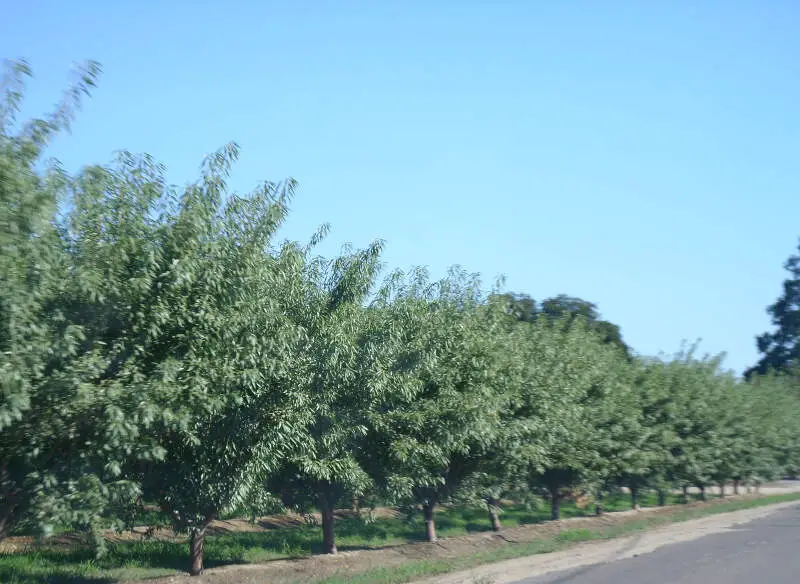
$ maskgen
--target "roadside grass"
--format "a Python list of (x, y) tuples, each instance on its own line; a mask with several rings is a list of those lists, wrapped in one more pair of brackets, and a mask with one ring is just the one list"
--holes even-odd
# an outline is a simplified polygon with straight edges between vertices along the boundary
[(552, 552), (568, 548), (580, 542), (609, 539), (621, 537), (670, 523), (677, 523), (706, 516), (752, 508), (778, 503), (800, 500), (800, 493), (788, 493), (778, 495), (762, 496), (750, 499), (733, 499), (712, 505), (682, 509), (678, 508), (673, 511), (608, 526), (600, 526), (590, 529), (586, 528), (566, 529), (554, 536), (546, 537), (523, 543), (508, 543), (493, 549), (454, 558), (410, 561), (396, 567), (381, 568), (353, 574), (341, 574), (314, 580), (314, 584), (399, 584), (447, 573), (468, 570), (479, 566), (522, 557)]
[[(104, 584), (122, 580), (143, 579), (180, 573), (186, 569), (188, 551), (185, 543), (153, 540), (110, 543), (108, 555), (96, 560), (90, 550), (78, 548), (67, 550), (41, 548), (23, 552), (0, 553), (0, 582), (11, 584)], [(324, 581), (329, 582), (405, 582), (429, 575), (466, 568), (472, 565), (549, 551), (580, 541), (622, 535), (632, 529), (644, 529), (658, 521), (665, 522), (663, 516), (634, 521), (599, 531), (584, 529), (566, 530), (550, 540), (539, 540), (525, 544), (510, 544), (493, 551), (463, 558), (413, 561), (403, 565)], [(279, 559), (306, 557), (321, 552), (321, 528), (314, 526), (274, 528), (259, 532), (224, 533), (209, 536), (206, 543), (205, 564), (209, 568), (228, 564), (261, 563)], [(341, 551), (374, 548), (423, 541), (425, 530), (422, 518), (416, 514), (411, 517), (381, 518), (371, 522), (355, 517), (340, 518), (336, 524), (337, 544)], [(442, 509), (437, 515), (437, 531), (441, 537), (450, 537), (491, 530), (490, 521), (486, 509), (462, 507)], [(697, 516), (800, 498), (800, 493), (743, 500), (736, 500), (701, 508), (679, 508), (668, 514), (671, 522), (689, 519)], [(542, 522), (549, 519), (549, 506), (530, 507), (516, 505), (505, 508), (502, 517), (504, 527), (512, 527)], [(619, 495), (603, 500), (604, 509), (608, 511), (630, 510), (630, 497)], [(572, 503), (562, 505), (562, 518), (591, 515), (594, 508), (580, 509)], [(640, 497), (641, 506), (651, 506), (657, 503), (655, 494)], [(670, 497), (668, 504), (679, 502), (679, 497)]]

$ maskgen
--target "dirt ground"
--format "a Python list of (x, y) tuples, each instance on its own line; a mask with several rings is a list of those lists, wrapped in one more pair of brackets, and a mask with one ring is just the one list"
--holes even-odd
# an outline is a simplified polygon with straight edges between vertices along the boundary
[[(505, 529), (500, 533), (487, 532), (443, 539), (434, 544), (420, 543), (397, 545), (376, 549), (341, 552), (335, 556), (318, 555), (294, 560), (279, 560), (258, 564), (231, 565), (207, 570), (202, 576), (196, 578), (180, 575), (145, 581), (149, 584), (207, 584), (240, 584), (268, 582), (304, 582), (331, 575), (361, 572), (374, 568), (395, 566), (410, 560), (423, 559), (451, 558), (489, 550), (513, 541), (521, 543), (554, 535), (565, 529), (614, 525), (640, 518), (644, 514), (656, 514), (669, 511), (670, 507), (611, 513), (598, 517), (571, 518), (555, 522), (548, 522)], [(294, 514), (286, 514), (259, 518), (255, 525), (244, 519), (214, 521), (209, 533), (256, 532), (282, 527), (305, 525), (306, 517)], [(25, 536), (12, 536), (0, 543), (0, 551), (20, 551), (35, 545), (34, 538)], [(763, 495), (800, 491), (800, 481), (777, 483), (762, 487), (759, 492)], [(106, 536), (113, 541), (129, 541), (143, 538), (148, 528), (138, 527), (131, 531), (120, 533), (109, 531)], [(68, 548), (82, 543), (78, 536), (67, 534), (50, 539), (48, 546), (59, 548)], [(151, 535), (159, 540), (186, 542), (186, 536), (174, 534), (168, 527), (154, 531)], [(397, 515), (397, 511), (389, 507), (374, 510), (375, 517), (391, 517)], [(352, 511), (337, 511), (338, 518), (351, 515)], [(312, 516), (317, 522), (321, 518)], [(713, 494), (717, 489), (709, 489)]]
[[(306, 522), (305, 516), (288, 512), (287, 514), (259, 517), (255, 524), (246, 519), (215, 520), (209, 528), (209, 535), (237, 532), (260, 532), (278, 528), (303, 526)], [(113, 542), (132, 541), (141, 540), (149, 533), (149, 537), (163, 541), (186, 542), (187, 538), (185, 534), (176, 534), (168, 527), (150, 530), (147, 526), (140, 526), (121, 533), (109, 529), (105, 534), (107, 540)], [(0, 552), (9, 552), (22, 551), (35, 546), (35, 538), (31, 536), (11, 536), (0, 542)], [(65, 534), (52, 537), (47, 543), (47, 548), (66, 549), (82, 544), (81, 536), (73, 534)], [(373, 512), (375, 518), (391, 518), (397, 516), (397, 511), (391, 508), (377, 508)], [(335, 512), (337, 519), (353, 515), (353, 511), (345, 510)], [(321, 520), (319, 513), (311, 513), (308, 517), (313, 518), (318, 524)]]
[[(675, 510), (670, 507), (611, 513), (598, 517), (575, 518), (505, 529), (499, 533), (490, 532), (443, 539), (434, 544), (424, 543), (405, 544), (378, 549), (342, 552), (334, 556), (319, 555), (297, 560), (278, 560), (261, 564), (232, 565), (208, 570), (201, 576), (192, 578), (187, 575), (179, 575), (145, 581), (149, 584), (251, 584), (269, 582), (301, 582), (315, 580), (326, 576), (351, 574), (379, 567), (385, 568), (395, 566), (411, 560), (426, 559), (443, 559), (464, 556), (502, 546), (508, 542), (521, 543), (556, 535), (562, 530), (615, 525), (641, 518), (643, 514), (654, 515)], [(800, 491), (800, 484), (779, 484), (760, 489), (762, 495)], [(672, 526), (681, 533), (686, 532), (686, 528)], [(701, 505), (693, 502), (690, 507)], [(710, 505), (719, 500), (713, 499)]]

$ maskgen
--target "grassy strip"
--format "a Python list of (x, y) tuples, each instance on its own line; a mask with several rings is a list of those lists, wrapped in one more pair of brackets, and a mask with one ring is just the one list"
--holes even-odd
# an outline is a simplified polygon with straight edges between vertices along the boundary
[[(110, 543), (108, 556), (97, 561), (90, 550), (77, 547), (66, 549), (41, 548), (24, 552), (0, 553), (0, 582), (9, 584), (106, 583), (122, 580), (144, 579), (185, 572), (188, 551), (186, 543), (158, 540)], [(277, 527), (258, 532), (243, 532), (212, 535), (207, 538), (205, 564), (209, 568), (235, 564), (261, 563), (278, 559), (305, 557), (322, 552), (320, 526), (302, 526), (298, 527)], [(339, 519), (336, 524), (337, 545), (341, 551), (376, 548), (424, 541), (425, 527), (418, 513), (410, 518), (383, 518), (370, 522), (354, 517)], [(486, 509), (470, 507), (442, 508), (437, 515), (437, 530), (442, 538), (489, 531), (491, 527)], [(505, 508), (502, 516), (505, 527), (540, 523), (550, 518), (547, 504), (535, 509), (516, 504)], [(604, 503), (608, 511), (630, 509), (630, 498), (622, 495), (608, 498)], [(562, 505), (563, 518), (585, 516), (590, 510), (581, 510), (572, 502)], [(657, 503), (655, 495), (648, 495), (641, 500), (641, 505), (653, 505)]]
[[(187, 545), (179, 542), (151, 540), (110, 544), (108, 555), (101, 560), (94, 559), (90, 549), (43, 549), (12, 553), (0, 553), (0, 582), (11, 584), (107, 584), (121, 580), (145, 579), (184, 572), (187, 562)], [(325, 580), (331, 582), (406, 582), (423, 577), (505, 559), (555, 550), (575, 541), (625, 535), (635, 523), (641, 529), (664, 522), (667, 514), (671, 521), (685, 520), (696, 516), (799, 498), (800, 494), (730, 501), (698, 508), (677, 507), (672, 511), (610, 527), (601, 533), (579, 529), (564, 531), (556, 538), (539, 540), (524, 544), (511, 544), (467, 558), (418, 560), (390, 568)], [(259, 532), (239, 532), (209, 536), (206, 545), (206, 567), (236, 564), (259, 563), (277, 559), (306, 557), (321, 551), (321, 535), (319, 526), (279, 527)], [(380, 519), (370, 523), (354, 517), (337, 520), (337, 542), (340, 550), (376, 549), (391, 545), (421, 541), (424, 535), (424, 526), (419, 516), (410, 518)], [(450, 537), (489, 531), (491, 527), (486, 509), (463, 507), (442, 510), (436, 517), (439, 536)], [(505, 509), (502, 518), (506, 528), (539, 523), (549, 519), (549, 508), (532, 509), (521, 506), (512, 506)], [(608, 511), (630, 510), (629, 496), (608, 497), (603, 504)], [(581, 510), (571, 503), (562, 507), (563, 518), (587, 516), (591, 510)], [(640, 500), (642, 506), (653, 506), (657, 503), (655, 495), (648, 495)], [(677, 503), (677, 498), (670, 498), (669, 503)]]
[(706, 516), (764, 506), (777, 503), (800, 500), (800, 492), (746, 499), (731, 500), (712, 505), (680, 509), (613, 525), (589, 529), (585, 528), (567, 529), (554, 536), (517, 544), (509, 543), (492, 550), (455, 558), (431, 560), (414, 560), (395, 567), (380, 568), (358, 573), (336, 575), (315, 580), (315, 584), (390, 584), (403, 583), (446, 573), (471, 569), (479, 566), (522, 557), (562, 550), (580, 542), (611, 539), (628, 535), (661, 525), (686, 521)]

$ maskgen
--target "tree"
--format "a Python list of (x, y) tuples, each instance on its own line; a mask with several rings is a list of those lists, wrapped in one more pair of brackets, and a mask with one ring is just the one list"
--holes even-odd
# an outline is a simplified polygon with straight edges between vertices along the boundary
[(393, 302), (394, 310), (405, 314), (404, 323), (410, 344), (417, 355), (418, 366), (413, 369), (417, 384), (408, 385), (412, 390), (387, 396), (373, 419), (369, 441), (373, 446), (368, 466), (391, 501), (413, 501), (422, 507), (428, 541), (436, 541), (435, 513), (437, 506), (451, 497), (475, 473), (501, 433), (501, 420), (508, 395), (503, 391), (506, 378), (502, 369), (503, 333), (500, 320), (506, 316), (484, 304), (478, 280), (454, 269), (448, 278), (434, 285), (428, 285), (424, 277), (416, 278), (412, 284), (399, 289)]
[(302, 248), (290, 242), (275, 247), (271, 240), (284, 219), (294, 183), (268, 183), (248, 197), (225, 195), (225, 179), (238, 151), (233, 144), (207, 159), (201, 181), (186, 188), (174, 212), (166, 215), (157, 245), (158, 268), (145, 286), (152, 293), (146, 305), (137, 306), (133, 313), (139, 314), (136, 376), (129, 380), (130, 389), (143, 388), (160, 395), (162, 404), (180, 412), (180, 423), (161, 422), (153, 432), (164, 451), (163, 459), (135, 466), (130, 472), (140, 480), (147, 496), (156, 499), (172, 517), (174, 529), (190, 533), (190, 574), (199, 574), (203, 569), (204, 539), (209, 524), (222, 513), (250, 503), (253, 493), (301, 442), (310, 411), (308, 396), (292, 382), (299, 348), (305, 337), (284, 309), (295, 295), (302, 295)]
[(758, 459), (767, 467), (771, 467), (773, 473), (778, 467), (774, 452), (761, 451), (759, 447), (765, 433), (769, 433), (771, 423), (766, 424), (759, 406), (761, 405), (749, 386), (743, 383), (736, 383), (727, 394), (725, 406), (725, 426), (722, 435), (726, 439), (725, 452), (726, 464), (717, 469), (717, 479), (723, 492), (728, 479), (733, 481), (734, 491), (738, 495), (740, 485), (753, 479), (757, 473), (756, 468), (759, 464)]
[(599, 454), (599, 466), (596, 470), (601, 487), (622, 486), (629, 488), (632, 507), (637, 508), (639, 494), (655, 482), (658, 459), (666, 454), (658, 441), (658, 428), (648, 424), (641, 394), (637, 390), (635, 382), (635, 366), (631, 366), (623, 353), (619, 351), (616, 359), (611, 360), (605, 385), (607, 389), (603, 397), (594, 403), (593, 412), (597, 436), (595, 444)]
[(135, 496), (137, 485), (121, 476), (122, 467), (128, 459), (158, 457), (158, 447), (146, 438), (146, 430), (152, 418), (150, 395), (132, 396), (126, 392), (117, 364), (125, 333), (111, 324), (108, 311), (127, 291), (129, 276), (118, 246), (108, 257), (112, 259), (113, 275), (124, 275), (110, 284), (91, 278), (87, 264), (76, 257), (75, 249), (80, 245), (71, 229), (77, 210), (65, 219), (59, 213), (59, 203), (70, 202), (78, 207), (85, 192), (102, 190), (107, 183), (100, 174), (88, 172), (72, 178), (54, 161), (41, 170), (45, 148), (57, 134), (67, 129), (83, 98), (93, 86), (100, 67), (91, 61), (78, 71), (79, 78), (52, 115), (28, 122), (14, 135), (14, 120), (22, 99), (24, 78), (31, 73), (24, 62), (13, 65), (3, 85), (3, 104), (0, 108), (0, 200), (4, 209), (0, 226), (0, 390), (0, 540), (21, 521), (31, 522), (46, 535), (56, 522), (92, 529), (100, 553), (103, 549), (97, 521), (109, 502)]
[(539, 313), (539, 308), (536, 301), (530, 296), (526, 294), (514, 293), (495, 294), (495, 300), (506, 305), (506, 312), (513, 318), (519, 321), (531, 323), (535, 321)]
[(753, 375), (747, 384), (741, 387), (740, 394), (747, 404), (746, 417), (749, 429), (746, 435), (748, 439), (744, 458), (734, 480), (760, 482), (777, 478), (782, 475), (797, 476), (800, 466), (800, 395), (798, 379), (795, 375), (770, 373), (765, 375)]
[(492, 441), (476, 459), (473, 472), (464, 477), (462, 484), (454, 491), (453, 497), (456, 502), (468, 504), (478, 503), (486, 506), (493, 530), (500, 531), (502, 527), (500, 516), (502, 512), (501, 501), (506, 499), (522, 500), (528, 496), (525, 474), (528, 469), (544, 462), (545, 456), (541, 432), (550, 422), (546, 416), (556, 408), (542, 408), (536, 407), (550, 397), (537, 392), (538, 388), (527, 383), (531, 362), (527, 344), (531, 322), (520, 317), (519, 313), (507, 313), (507, 296), (491, 295), (486, 309), (491, 312), (495, 323), (496, 347), (494, 355), (497, 379), (496, 389), (503, 405), (499, 412), (498, 428)]
[[(605, 463), (597, 446), (603, 435), (600, 430), (604, 421), (600, 407), (603, 400), (614, 394), (618, 381), (618, 352), (613, 346), (603, 343), (585, 320), (568, 318), (559, 320), (543, 320), (531, 328), (529, 356), (531, 370), (527, 384), (536, 391), (530, 406), (535, 415), (548, 421), (542, 428), (540, 441), (546, 455), (543, 462), (538, 462), (527, 469), (526, 477), (531, 491), (545, 495), (550, 499), (552, 519), (559, 519), (561, 501), (576, 487), (594, 487), (602, 477)], [(545, 410), (545, 415), (537, 414), (537, 410)]]
[(604, 342), (619, 346), (625, 354), (629, 358), (630, 349), (623, 340), (619, 326), (607, 321), (602, 320), (595, 304), (581, 299), (562, 294), (545, 300), (541, 307), (541, 314), (550, 319), (566, 318), (571, 320), (577, 317), (581, 317), (600, 335)]
[[(3, 83), (0, 135), (0, 201), (4, 209), (0, 219), (0, 275), (2, 283), (0, 290), (0, 428), (2, 439), (0, 447), (0, 541), (31, 508), (35, 494), (32, 474), (39, 470), (38, 452), (24, 449), (23, 440), (28, 423), (39, 430), (39, 423), (31, 424), (31, 409), (37, 409), (37, 399), (47, 363), (46, 355), (54, 340), (49, 329), (41, 326), (46, 323), (45, 307), (55, 294), (57, 279), (54, 268), (62, 263), (59, 235), (53, 223), (59, 198), (63, 196), (66, 181), (58, 167), (51, 167), (43, 177), (35, 170), (41, 156), (42, 143), (31, 134), (38, 122), (31, 124), (19, 135), (13, 135), (13, 122), (22, 98), (24, 77), (31, 74), (25, 62), (10, 66)], [(75, 341), (71, 332), (63, 340), (68, 352)], [(52, 123), (49, 133), (63, 128), (65, 120)]]
[(757, 347), (762, 356), (756, 365), (748, 370), (744, 375), (748, 378), (755, 373), (764, 374), (771, 370), (783, 372), (788, 371), (800, 364), (800, 253), (788, 257), (783, 268), (789, 272), (789, 276), (783, 283), (783, 293), (775, 302), (767, 308), (773, 324), (777, 329), (772, 332), (765, 333), (757, 337)]
[(630, 360), (630, 348), (623, 340), (619, 326), (608, 321), (602, 320), (595, 304), (582, 299), (563, 294), (546, 299), (539, 304), (529, 295), (514, 293), (497, 294), (500, 301), (505, 303), (507, 312), (516, 319), (525, 322), (533, 322), (540, 317), (552, 322), (564, 319), (571, 321), (578, 317), (584, 319), (600, 335), (604, 342), (616, 345), (622, 349)]
[(644, 431), (641, 436), (642, 441), (641, 446), (647, 461), (646, 470), (639, 476), (642, 483), (657, 490), (660, 505), (665, 505), (667, 492), (674, 486), (675, 476), (675, 462), (673, 458), (673, 449), (678, 447), (677, 422), (678, 407), (673, 395), (673, 389), (669, 382), (665, 363), (658, 359), (638, 359), (633, 363), (635, 377), (634, 384), (639, 407), (640, 423)]
[(740, 398), (735, 377), (730, 373), (717, 369), (705, 385), (703, 398), (707, 406), (708, 416), (704, 447), (709, 450), (712, 458), (707, 464), (707, 472), (710, 482), (719, 486), (721, 495), (725, 497), (725, 489), (728, 482), (736, 474), (742, 462), (743, 448), (747, 442), (747, 417), (746, 406)]
[(705, 489), (714, 479), (719, 452), (720, 429), (724, 426), (723, 413), (719, 409), (721, 386), (730, 384), (730, 377), (720, 371), (722, 356), (700, 358), (695, 357), (697, 346), (682, 350), (671, 360), (665, 363), (662, 372), (671, 401), (670, 418), (674, 426), (675, 435), (671, 450), (670, 481), (682, 487), (697, 486), (701, 491), (701, 496), (705, 498)]
[(378, 306), (365, 307), (379, 272), (382, 243), (376, 242), (365, 250), (347, 251), (335, 260), (315, 259), (307, 264), (304, 293), (290, 309), (292, 316), (304, 332), (305, 341), (295, 357), (298, 364), (292, 382), (311, 399), (312, 415), (304, 429), (303, 448), (292, 454), (281, 473), (274, 476), (269, 485), (288, 505), (303, 508), (313, 505), (319, 509), (322, 519), (324, 552), (337, 553), (334, 535), (334, 506), (345, 498), (361, 497), (371, 485), (370, 475), (360, 466), (359, 449), (370, 447), (364, 443), (371, 414), (376, 404), (381, 403), (384, 394), (399, 391), (402, 370), (394, 359), (393, 331), (400, 323), (392, 322)]

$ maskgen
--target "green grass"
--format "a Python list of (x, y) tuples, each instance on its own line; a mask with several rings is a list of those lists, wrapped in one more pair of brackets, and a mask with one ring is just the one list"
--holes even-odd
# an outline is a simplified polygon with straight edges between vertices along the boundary
[(675, 510), (671, 512), (633, 520), (618, 524), (589, 529), (583, 528), (562, 530), (558, 535), (517, 544), (510, 543), (497, 548), (460, 557), (436, 560), (415, 560), (396, 567), (381, 568), (354, 574), (337, 575), (316, 580), (314, 584), (365, 584), (369, 583), (384, 584), (398, 584), (446, 573), (471, 569), (479, 566), (516, 558), (552, 552), (567, 548), (579, 542), (616, 538), (642, 531), (660, 525), (685, 521), (705, 516), (751, 508), (782, 502), (800, 500), (800, 492), (742, 500), (730, 500), (714, 505)]
[[(122, 579), (149, 578), (182, 572), (186, 568), (188, 551), (186, 544), (151, 540), (110, 544), (108, 556), (96, 561), (89, 550), (79, 549), (64, 551), (45, 549), (29, 552), (0, 554), (0, 582), (11, 584), (69, 584), (108, 583)], [(255, 533), (234, 533), (209, 536), (206, 543), (205, 566), (212, 567), (233, 564), (266, 562), (277, 559), (302, 557), (321, 552), (321, 528), (313, 526), (277, 528)], [(329, 582), (406, 582), (416, 578), (497, 560), (550, 551), (580, 541), (625, 534), (635, 524), (645, 528), (664, 518), (660, 516), (611, 527), (602, 532), (584, 529), (562, 531), (556, 538), (518, 545), (513, 544), (473, 557), (454, 560), (422, 560), (391, 568), (370, 572), (368, 576), (349, 575), (343, 579)], [(422, 517), (416, 515), (411, 518), (379, 519), (370, 523), (354, 517), (339, 520), (336, 525), (337, 545), (341, 551), (374, 548), (423, 540), (425, 532)], [(449, 537), (490, 530), (487, 510), (475, 508), (441, 509), (437, 516), (437, 530), (440, 537)], [(672, 521), (689, 519), (695, 516), (788, 500), (784, 496), (732, 501), (708, 507), (677, 510), (669, 514)], [(502, 518), (504, 526), (511, 527), (540, 522), (549, 519), (549, 506), (536, 507), (512, 506), (505, 509)], [(619, 496), (605, 499), (602, 506), (608, 511), (630, 509), (629, 497)], [(566, 502), (562, 507), (562, 518), (577, 517), (590, 513)], [(641, 497), (640, 505), (656, 505), (655, 495)], [(667, 503), (678, 502), (675, 497)], [(800, 498), (800, 494), (788, 498)]]

